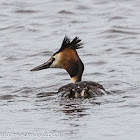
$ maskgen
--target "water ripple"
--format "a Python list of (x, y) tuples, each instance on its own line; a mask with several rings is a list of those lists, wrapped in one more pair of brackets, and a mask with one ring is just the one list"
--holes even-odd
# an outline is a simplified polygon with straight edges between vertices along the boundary
[(30, 10), (16, 10), (13, 12), (20, 14), (33, 14), (38, 12), (40, 11)]
[(140, 33), (128, 31), (124, 31), (119, 29), (110, 29), (101, 33), (113, 33), (117, 35), (117, 34), (121, 34), (132, 35), (138, 35)]
[(62, 14), (66, 15), (64, 14), (68, 15), (66, 14), (70, 15), (73, 15), (74, 13), (69, 11), (63, 10), (62, 10), (57, 13)]
[[(13, 0), (8, 1), (0, 0), (0, 6), (1, 10), (0, 17), (1, 22), (0, 31), (0, 107), (1, 114), (0, 119), (1, 131), (0, 136), (4, 131), (7, 138), (9, 132), (18, 132), (18, 134), (32, 134), (41, 133), (55, 134), (52, 132), (61, 133), (61, 136), (55, 139), (75, 139), (79, 140), (92, 139), (115, 139), (129, 139), (134, 140), (139, 139), (139, 121), (140, 99), (139, 95), (140, 91), (140, 67), (139, 63), (140, 59), (140, 22), (139, 24), (140, 2), (137, 0), (119, 0), (117, 1), (103, 0), (94, 1), (90, 0), (85, 1), (65, 0), (60, 1), (54, 0), (48, 0), (44, 1), (36, 0), (21, 1)], [(70, 83), (70, 78), (66, 71), (59, 69), (54, 70), (50, 69), (33, 73), (29, 72), (31, 68), (49, 59), (51, 55), (60, 48), (64, 35), (68, 35), (71, 39), (77, 36), (82, 39), (84, 48), (77, 51), (85, 66), (85, 70), (83, 76), (83, 80), (91, 80), (96, 81), (103, 85), (107, 90), (112, 92), (113, 94), (92, 99), (68, 100), (59, 98), (55, 91), (64, 85)], [(23, 135), (19, 138), (24, 139)], [(12, 139), (14, 135), (8, 139)], [(30, 136), (28, 139), (32, 139)]]
[(16, 99), (14, 98), (18, 96), (13, 95), (1, 95), (0, 98), (0, 100), (7, 100)]

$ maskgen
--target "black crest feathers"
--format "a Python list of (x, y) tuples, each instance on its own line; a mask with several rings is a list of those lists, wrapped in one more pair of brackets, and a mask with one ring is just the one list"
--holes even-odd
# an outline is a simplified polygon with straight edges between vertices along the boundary
[(70, 39), (66, 36), (65, 36), (60, 49), (59, 52), (62, 51), (67, 48), (70, 48), (74, 50), (79, 49), (83, 47), (81, 41), (82, 40), (77, 37), (75, 37), (71, 42)]

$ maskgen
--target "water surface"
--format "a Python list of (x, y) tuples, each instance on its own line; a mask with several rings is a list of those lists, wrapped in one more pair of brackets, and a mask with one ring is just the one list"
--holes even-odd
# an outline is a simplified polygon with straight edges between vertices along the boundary
[[(120, 0), (116, 1), (106, 0), (88, 0), (84, 1), (76, 0), (63, 0), (59, 1), (55, 0), (24, 0), (8, 0), (10, 1), (0, 0), (0, 7), (0, 69), (0, 135), (1, 139), (65, 139), (74, 139), (81, 140), (90, 139), (99, 140), (103, 139), (106, 140), (138, 140), (140, 136), (140, 86), (140, 24), (139, 20), (140, 14), (140, 4), (138, 0)], [(50, 69), (38, 72), (29, 72), (32, 68), (47, 61), (53, 53), (59, 49), (65, 34), (72, 38), (76, 36), (81, 38), (84, 44), (84, 48), (77, 51), (85, 65), (83, 80), (99, 82), (108, 90), (116, 94), (96, 98), (96, 100), (92, 99), (78, 100), (69, 100), (61, 99), (55, 94), (49, 92), (58, 90), (58, 88), (70, 82), (69, 76), (64, 70), (56, 69)]]

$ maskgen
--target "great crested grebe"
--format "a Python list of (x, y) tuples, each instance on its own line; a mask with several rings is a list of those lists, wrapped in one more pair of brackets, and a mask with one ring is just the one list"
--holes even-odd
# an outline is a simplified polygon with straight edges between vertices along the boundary
[(37, 71), (49, 68), (61, 68), (66, 70), (69, 74), (71, 78), (72, 83), (65, 85), (60, 88), (59, 87), (58, 93), (62, 93), (61, 94), (62, 97), (75, 98), (80, 97), (78, 98), (84, 97), (86, 98), (99, 96), (104, 95), (109, 93), (103, 88), (103, 86), (95, 82), (87, 81), (85, 81), (81, 82), (82, 76), (84, 69), (84, 65), (80, 58), (79, 57), (77, 52), (76, 49), (79, 49), (83, 47), (81, 41), (82, 40), (77, 37), (75, 37), (71, 42), (70, 39), (66, 36), (65, 36), (60, 49), (55, 53), (52, 56), (47, 62), (32, 69), (31, 71)]

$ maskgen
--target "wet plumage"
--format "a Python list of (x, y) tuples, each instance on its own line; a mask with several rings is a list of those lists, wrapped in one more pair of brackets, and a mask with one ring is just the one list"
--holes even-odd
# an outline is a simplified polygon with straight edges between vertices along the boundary
[(108, 94), (107, 90), (106, 92), (102, 85), (99, 84), (95, 82), (89, 81), (84, 81), (82, 82), (70, 83), (70, 84), (63, 86), (60, 88), (59, 87), (58, 93), (62, 94), (61, 95), (61, 97), (74, 98), (88, 98), (95, 97)]

